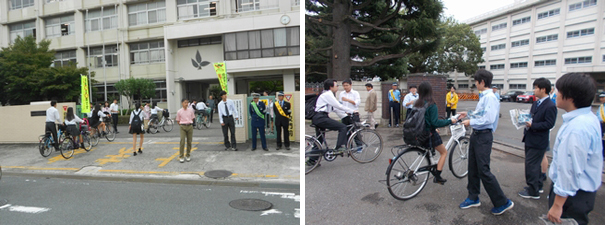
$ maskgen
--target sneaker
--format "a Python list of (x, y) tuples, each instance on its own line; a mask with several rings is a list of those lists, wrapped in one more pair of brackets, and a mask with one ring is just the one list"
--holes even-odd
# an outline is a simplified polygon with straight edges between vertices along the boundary
[(232, 148), (233, 151), (238, 151), (238, 149), (236, 148)]
[(269, 151), (268, 148), (263, 148), (264, 151)]
[(481, 203), (478, 197), (476, 200), (471, 200), (468, 198), (458, 206), (462, 209), (467, 209), (473, 207), (478, 207), (482, 204)]
[(190, 157), (185, 157), (185, 159), (188, 163), (189, 162), (191, 161), (191, 157), (189, 156)]
[(396, 126), (398, 129), (399, 125), (399, 124), (397, 124)]
[(538, 195), (536, 196), (530, 195), (528, 190), (527, 188), (517, 194), (523, 198), (530, 199), (530, 198), (533, 199), (540, 199), (540, 196)]
[(184, 158), (180, 158), (179, 156), (179, 159), (180, 163), (184, 163), (185, 159), (184, 161)]
[(500, 215), (507, 211), (508, 210), (513, 208), (514, 207), (514, 203), (509, 199), (506, 204), (499, 207), (495, 207), (491, 209), (492, 214), (495, 215)]
[(544, 193), (544, 192), (543, 188), (540, 188), (539, 191), (540, 194)]
[(291, 148), (290, 147), (286, 147), (286, 150), (291, 150)]

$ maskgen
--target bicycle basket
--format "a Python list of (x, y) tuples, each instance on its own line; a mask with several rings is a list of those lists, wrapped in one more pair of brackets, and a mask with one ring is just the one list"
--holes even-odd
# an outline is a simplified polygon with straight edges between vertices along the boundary
[(88, 130), (88, 126), (86, 125), (81, 125), (80, 127), (80, 131), (87, 131)]
[(170, 115), (167, 109), (164, 109), (162, 115), (167, 118), (170, 116)]
[(458, 133), (462, 133), (466, 132), (464, 130), (464, 126), (461, 124), (457, 124), (455, 125), (451, 125), (450, 128), (452, 132), (452, 134)]

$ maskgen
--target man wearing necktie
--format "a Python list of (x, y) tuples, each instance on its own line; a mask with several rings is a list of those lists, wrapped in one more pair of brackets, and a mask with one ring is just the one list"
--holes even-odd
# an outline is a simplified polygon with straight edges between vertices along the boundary
[(289, 124), (291, 113), (291, 107), (290, 103), (284, 100), (284, 92), (278, 92), (278, 101), (273, 104), (275, 104), (273, 108), (274, 113), (275, 117), (275, 122), (277, 134), (276, 140), (277, 144), (277, 150), (280, 150), (282, 146), (282, 137), (281, 135), (283, 130), (283, 140), (286, 150), (290, 150), (289, 131)]
[(260, 136), (263, 150), (268, 151), (266, 141), (264, 125), (265, 125), (265, 119), (266, 113), (265, 115), (266, 107), (263, 101), (259, 101), (260, 94), (256, 93), (252, 93), (253, 100), (250, 104), (249, 109), (249, 113), (251, 118), (252, 134), (252, 151), (256, 151), (257, 137), (257, 132), (260, 133)]
[(521, 197), (531, 199), (539, 199), (542, 192), (543, 182), (544, 181), (541, 177), (541, 164), (545, 153), (549, 145), (549, 139), (550, 129), (554, 128), (557, 114), (557, 109), (555, 105), (550, 99), (548, 94), (551, 88), (551, 84), (549, 80), (544, 78), (540, 78), (535, 80), (533, 84), (535, 96), (539, 99), (531, 106), (530, 113), (532, 117), (531, 122), (527, 122), (522, 141), (525, 142), (525, 175), (527, 187), (518, 193)]
[[(235, 120), (239, 120), (239, 116), (234, 104), (232, 100), (227, 99), (227, 95), (225, 91), (221, 91), (219, 94), (222, 100), (218, 105), (219, 114), (219, 118), (222, 128), (224, 139), (225, 150), (230, 150), (237, 151), (236, 145), (235, 132)], [(230, 131), (231, 137), (229, 142), (228, 130)]]

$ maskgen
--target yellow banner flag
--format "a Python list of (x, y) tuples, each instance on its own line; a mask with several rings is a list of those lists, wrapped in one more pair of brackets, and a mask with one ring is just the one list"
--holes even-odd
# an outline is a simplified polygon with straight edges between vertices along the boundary
[(81, 93), (82, 113), (89, 113), (90, 111), (89, 85), (87, 76), (81, 76)]
[(228, 95), (229, 93), (227, 85), (228, 80), (227, 79), (226, 67), (224, 62), (219, 62), (221, 63), (214, 63), (213, 65), (218, 77), (221, 88), (224, 92), (225, 91)]

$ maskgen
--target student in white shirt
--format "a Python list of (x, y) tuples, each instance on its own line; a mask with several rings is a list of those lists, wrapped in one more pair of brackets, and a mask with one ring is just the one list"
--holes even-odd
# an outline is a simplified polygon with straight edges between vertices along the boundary
[(343, 111), (346, 113), (354, 113), (358, 111), (346, 107), (339, 103), (334, 95), (338, 89), (338, 85), (336, 81), (332, 79), (327, 79), (324, 83), (324, 91), (317, 99), (315, 111), (317, 112), (311, 121), (315, 124), (317, 128), (321, 129), (338, 130), (338, 137), (335, 149), (338, 153), (344, 151), (344, 145), (346, 141), (346, 125), (342, 123), (335, 120), (329, 118), (329, 113), (338, 110)]
[(117, 127), (118, 122), (118, 118), (119, 108), (117, 103), (117, 99), (114, 99), (113, 103), (110, 106), (110, 111), (112, 118), (113, 125), (115, 133), (117, 134), (119, 133)]
[(57, 102), (54, 100), (50, 102), (51, 107), (46, 110), (46, 123), (45, 132), (50, 132), (53, 138), (55, 145), (55, 149), (58, 149), (58, 143), (57, 128), (56, 124), (60, 124), (61, 120), (60, 115), (56, 107)]
[[(156, 105), (158, 104), (154, 102), (153, 105), (150, 110), (151, 112), (150, 118), (149, 120), (149, 124), (158, 124), (159, 122), (158, 112), (164, 110)], [(149, 127), (148, 127), (146, 132), (149, 133)], [(159, 130), (156, 131), (159, 132)]]
[[(79, 147), (84, 148), (83, 144), (83, 140), (79, 129), (77, 125), (77, 123), (81, 123), (85, 122), (76, 115), (74, 113), (73, 107), (68, 107), (67, 112), (65, 119), (65, 125), (67, 125), (67, 131), (73, 138), (77, 138), (77, 139), (76, 143), (80, 143)], [(78, 148), (78, 146), (75, 147)]]
[[(235, 132), (235, 120), (239, 120), (239, 114), (235, 107), (234, 101), (227, 99), (227, 95), (225, 91), (221, 91), (219, 94), (222, 100), (218, 104), (219, 119), (221, 124), (223, 133), (224, 139), (225, 150), (230, 150), (237, 151), (236, 145)], [(231, 137), (229, 142), (228, 131), (229, 129)]]
[[(356, 91), (352, 89), (352, 81), (349, 77), (349, 79), (345, 79), (342, 83), (344, 90), (345, 91), (340, 92), (338, 100), (342, 103), (342, 105), (348, 108), (353, 110), (358, 111), (359, 105), (361, 101), (360, 96), (360, 94)], [(341, 117), (342, 124), (343, 123), (346, 125), (352, 124), (354, 122), (351, 117), (347, 115), (347, 114), (340, 111), (336, 113)]]

